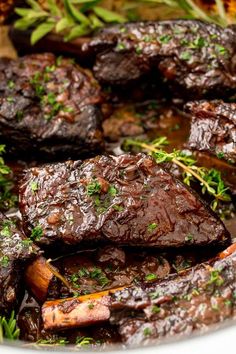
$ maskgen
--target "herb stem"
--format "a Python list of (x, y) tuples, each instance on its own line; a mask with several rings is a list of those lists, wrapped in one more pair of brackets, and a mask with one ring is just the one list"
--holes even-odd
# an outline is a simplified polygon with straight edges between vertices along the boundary
[[(211, 186), (212, 185), (217, 187), (217, 183), (210, 180), (211, 184), (206, 180), (202, 177), (202, 168), (194, 165), (188, 165), (179, 160), (183, 158), (178, 151), (176, 151), (169, 153), (159, 148), (168, 141), (163, 138), (165, 137), (160, 137), (162, 138), (157, 139), (152, 143), (149, 144), (145, 142), (132, 140), (133, 139), (127, 139), (126, 143), (129, 145), (137, 146), (149, 152), (155, 158), (157, 163), (160, 163), (166, 161), (170, 161), (178, 166), (187, 174), (193, 177), (198, 180), (203, 188), (205, 187), (209, 194), (211, 194), (217, 200), (226, 201), (230, 201), (230, 197), (228, 194), (224, 194), (227, 189), (228, 188), (224, 188), (219, 191)], [(157, 153), (161, 157), (157, 159)], [(192, 160), (191, 162), (193, 163), (196, 161)]]
[(223, 4), (222, 0), (215, 0), (217, 8), (219, 14), (219, 18), (220, 17), (222, 21), (222, 25), (225, 26), (229, 25), (228, 24), (227, 16), (226, 13), (224, 3)]

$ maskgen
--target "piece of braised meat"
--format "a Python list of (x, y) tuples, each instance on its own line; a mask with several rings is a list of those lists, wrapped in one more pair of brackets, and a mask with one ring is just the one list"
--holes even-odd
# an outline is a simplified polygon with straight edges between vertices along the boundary
[(153, 285), (145, 284), (140, 287), (136, 287), (119, 291), (112, 295), (111, 306), (111, 323), (119, 326), (119, 331), (123, 342), (130, 346), (136, 346), (142, 344), (149, 344), (154, 341), (174, 336), (187, 335), (195, 331), (200, 331), (204, 332), (210, 329), (213, 324), (218, 324), (226, 320), (236, 318), (236, 247), (235, 244), (220, 254), (216, 259), (196, 266), (178, 275), (174, 274), (169, 276), (164, 280)]
[(186, 110), (192, 115), (190, 136), (188, 142), (189, 148), (200, 151), (205, 151), (217, 156), (218, 158), (222, 158), (232, 163), (236, 162), (236, 103), (226, 103), (220, 100), (216, 100), (214, 101), (194, 101), (186, 104)]
[(40, 231), (40, 236), (36, 240), (39, 245), (48, 245), (58, 241), (73, 245), (85, 242), (101, 241), (123, 245), (141, 246), (170, 247), (217, 244), (222, 245), (230, 241), (230, 235), (216, 215), (187, 187), (157, 164), (154, 159), (144, 154), (131, 155), (125, 154), (117, 157), (113, 156), (101, 156), (81, 162), (81, 161), (50, 164), (40, 167), (35, 167), (27, 170), (20, 186), (20, 209), (23, 216), (24, 231), (29, 235), (36, 226)]
[(95, 76), (99, 81), (109, 84), (126, 84), (140, 78), (151, 71), (156, 72), (171, 86), (175, 89), (178, 95), (182, 96), (186, 94), (194, 97), (213, 96), (226, 96), (236, 90), (236, 32), (235, 27), (222, 28), (216, 25), (192, 20), (173, 20), (171, 21), (149, 22), (137, 22), (111, 26), (100, 31), (88, 44), (84, 44), (84, 51), (90, 51), (96, 55), (96, 61), (94, 67)]
[(0, 285), (1, 283), (0, 292), (0, 315), (8, 314), (20, 304), (23, 293), (23, 285), (22, 280), (25, 262), (34, 258), (39, 251), (38, 247), (36, 246), (28, 239), (24, 235), (15, 225), (14, 222), (7, 218), (2, 214), (0, 212)]
[(44, 328), (51, 331), (76, 328), (92, 325), (96, 325), (101, 322), (108, 321), (117, 328), (123, 343), (130, 347), (136, 347), (141, 345), (156, 344), (162, 340), (172, 337), (188, 336), (194, 332), (205, 332), (210, 330), (214, 324), (219, 326), (221, 322), (236, 319), (236, 244), (233, 244), (215, 258), (207, 262), (199, 264), (177, 274), (170, 275), (162, 280), (144, 283), (140, 285), (122, 288), (75, 298), (61, 299), (45, 302), (42, 308), (42, 317)]
[(52, 54), (39, 54), (22, 57), (16, 60), (0, 59), (0, 135), (1, 141), (7, 144), (12, 151), (23, 159), (39, 157), (41, 159), (67, 158), (73, 156), (77, 158), (85, 154), (92, 156), (103, 148), (103, 137), (101, 123), (101, 113), (97, 105), (102, 101), (100, 87), (89, 71), (82, 69), (70, 59), (57, 58)]

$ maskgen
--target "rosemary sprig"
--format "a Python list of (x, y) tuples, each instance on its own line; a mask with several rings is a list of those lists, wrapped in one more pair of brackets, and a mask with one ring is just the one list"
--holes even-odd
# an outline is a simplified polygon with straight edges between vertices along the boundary
[(3, 343), (4, 339), (4, 338), (10, 340), (15, 340), (19, 338), (20, 331), (17, 327), (14, 311), (12, 311), (10, 319), (6, 319), (6, 317), (0, 316), (0, 343)]
[[(22, 30), (33, 29), (31, 37), (31, 44), (33, 45), (39, 40), (52, 31), (61, 34), (65, 41), (70, 41), (78, 37), (88, 35), (99, 27), (103, 27), (108, 23), (120, 23), (128, 21), (128, 12), (142, 5), (149, 6), (164, 6), (168, 9), (175, 11), (181, 10), (185, 17), (199, 19), (209, 22), (213, 22), (223, 26), (232, 23), (232, 19), (228, 19), (223, 0), (215, 0), (217, 13), (208, 13), (198, 6), (194, 0), (153, 0), (123, 1), (123, 6), (120, 6), (119, 12), (111, 11), (101, 6), (102, 0), (46, 0), (41, 4), (34, 0), (25, 0), (30, 8), (22, 8), (16, 7), (15, 12), (21, 17), (15, 23), (15, 28)], [(127, 12), (127, 16), (123, 15)]]
[(163, 145), (166, 145), (168, 142), (166, 137), (161, 137), (149, 143), (143, 141), (128, 139), (125, 142), (125, 149), (134, 146), (138, 147), (145, 151), (149, 152), (149, 154), (153, 156), (158, 164), (162, 163), (171, 162), (180, 167), (183, 171), (183, 182), (189, 186), (191, 185), (191, 182), (199, 182), (201, 187), (202, 194), (208, 193), (209, 195), (214, 197), (211, 206), (214, 211), (217, 208), (219, 201), (227, 202), (231, 201), (231, 196), (226, 192), (230, 189), (225, 186), (225, 185), (221, 177), (221, 173), (214, 169), (208, 169), (205, 167), (200, 167), (196, 165), (196, 160), (190, 155), (188, 155), (179, 150), (174, 150), (169, 153), (162, 149)]

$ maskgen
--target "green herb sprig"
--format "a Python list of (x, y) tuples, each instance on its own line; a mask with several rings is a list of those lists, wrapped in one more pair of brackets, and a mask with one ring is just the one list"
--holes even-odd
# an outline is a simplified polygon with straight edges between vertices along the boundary
[(11, 340), (16, 340), (18, 339), (20, 334), (20, 330), (17, 327), (15, 315), (14, 310), (11, 314), (11, 316), (8, 320), (6, 317), (0, 316), (0, 343), (3, 343), (4, 339)]
[(76, 347), (78, 347), (78, 348), (90, 346), (94, 341), (94, 339), (90, 337), (87, 337), (83, 336), (81, 337), (77, 337), (76, 340)]
[(208, 22), (212, 22), (224, 26), (226, 26), (232, 22), (226, 12), (223, 0), (215, 0), (217, 12), (206, 12), (192, 0), (147, 0), (125, 1), (118, 11), (111, 11), (101, 6), (102, 0), (45, 0), (42, 5), (38, 2), (34, 0), (26, 0), (28, 7), (21, 8), (17, 7), (14, 11), (21, 17), (15, 21), (15, 28), (22, 30), (33, 29), (31, 36), (31, 44), (33, 45), (39, 40), (51, 32), (62, 34), (65, 41), (70, 41), (81, 36), (86, 36), (98, 28), (102, 27), (109, 23), (122, 23), (134, 19), (129, 16), (134, 10), (142, 5), (147, 6), (164, 6), (171, 15), (179, 12), (184, 16), (195, 19), (200, 19)]
[(21, 18), (15, 21), (15, 28), (22, 30), (25, 30), (33, 27), (34, 29), (31, 35), (31, 44), (34, 45), (39, 40), (49, 33), (53, 31), (57, 33), (63, 33), (63, 37), (65, 41), (70, 41), (78, 37), (87, 35), (96, 29), (103, 26), (108, 23), (123, 23), (127, 19), (120, 14), (106, 9), (97, 5), (102, 1), (100, 0), (86, 0), (82, 1), (78, 0), (63, 0), (59, 1), (53, 0), (49, 0), (45, 1), (46, 5), (45, 7), (34, 0), (25, 0), (29, 7), (30, 8), (16, 8), (15, 11)]
[(231, 197), (228, 192), (229, 188), (226, 187), (222, 179), (220, 171), (213, 169), (208, 169), (205, 167), (201, 167), (196, 165), (196, 160), (190, 155), (188, 155), (179, 150), (174, 150), (169, 153), (161, 148), (168, 143), (167, 138), (165, 137), (161, 137), (149, 143), (144, 141), (129, 139), (125, 140), (125, 149), (134, 146), (140, 148), (148, 153), (153, 156), (158, 164), (163, 163), (171, 162), (180, 167), (183, 171), (183, 182), (189, 186), (190, 186), (192, 182), (196, 182), (200, 183), (201, 189), (202, 194), (208, 194), (214, 198), (211, 204), (211, 208), (216, 211), (219, 201), (227, 202), (231, 201)]

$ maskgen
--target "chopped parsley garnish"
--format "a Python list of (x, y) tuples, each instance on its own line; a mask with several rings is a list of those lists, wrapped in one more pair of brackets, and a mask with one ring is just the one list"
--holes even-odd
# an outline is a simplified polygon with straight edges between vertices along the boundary
[(51, 73), (55, 71), (56, 67), (55, 65), (50, 65), (52, 66), (46, 66), (45, 71), (47, 73)]
[(232, 301), (228, 299), (227, 298), (224, 302), (225, 305), (228, 306), (232, 306)]
[(0, 260), (1, 266), (5, 268), (9, 266), (10, 260), (8, 256), (4, 256), (0, 258)]
[(156, 223), (153, 223), (149, 224), (147, 229), (148, 229), (149, 232), (151, 232), (155, 230), (157, 228), (158, 224)]
[(150, 328), (146, 328), (143, 330), (143, 334), (146, 336), (150, 336), (152, 333), (152, 332)]
[(145, 280), (150, 281), (156, 280), (157, 279), (157, 275), (152, 273), (149, 273), (151, 274), (147, 274), (145, 277)]
[(220, 159), (224, 158), (225, 154), (224, 156), (224, 152), (218, 152), (217, 155), (218, 158)]
[(186, 51), (184, 52), (182, 52), (180, 56), (180, 60), (181, 59), (185, 61), (189, 61), (191, 59), (192, 55), (190, 52)]
[(124, 43), (119, 43), (116, 47), (117, 50), (122, 50), (126, 49), (126, 47)]
[(169, 42), (172, 38), (172, 36), (168, 35), (161, 35), (163, 36), (159, 37), (159, 41), (164, 44), (168, 44)]
[(95, 267), (91, 269), (88, 269), (84, 267), (83, 267), (79, 269), (78, 272), (71, 275), (70, 279), (73, 283), (74, 286), (79, 280), (79, 279), (84, 278), (92, 279), (96, 281), (98, 285), (102, 286), (103, 287), (107, 285), (110, 281), (106, 276), (106, 275), (102, 270), (101, 268)]
[(90, 310), (94, 308), (95, 305), (93, 303), (89, 303), (88, 306), (88, 307)]
[(124, 207), (123, 207), (119, 205), (116, 204), (112, 206), (114, 210), (115, 210), (119, 212), (120, 212), (124, 211)]
[(39, 241), (43, 235), (43, 230), (41, 226), (39, 225), (33, 228), (31, 233), (30, 238), (33, 241)]
[(138, 55), (142, 54), (142, 48), (140, 47), (136, 47), (136, 49), (135, 50)]
[(22, 240), (21, 242), (24, 247), (30, 247), (32, 245), (33, 241), (27, 238), (27, 239)]
[(12, 103), (15, 101), (13, 97), (11, 96), (9, 96), (6, 98), (7, 102)]
[(101, 191), (101, 186), (99, 182), (95, 180), (93, 181), (87, 185), (87, 192), (88, 196), (91, 196), (95, 194), (99, 194)]
[(151, 36), (145, 35), (143, 39), (145, 43), (146, 42), (151, 42), (152, 41), (152, 37)]
[(10, 237), (12, 234), (10, 229), (10, 225), (11, 223), (7, 221), (2, 223), (2, 228), (0, 232), (0, 235), (6, 237)]
[(186, 243), (187, 242), (189, 242), (193, 241), (194, 237), (192, 234), (188, 234), (185, 238)]
[(155, 305), (152, 307), (152, 313), (156, 313), (155, 314), (160, 312), (160, 310), (161, 310), (159, 306)]
[(228, 52), (227, 48), (226, 48), (219, 44), (215, 44), (215, 48), (217, 52), (221, 55), (227, 55), (228, 53)]
[(30, 187), (33, 192), (36, 192), (38, 190), (38, 186), (37, 182), (33, 181), (32, 183), (31, 181)]
[(9, 80), (7, 84), (7, 85), (9, 89), (13, 89), (15, 87), (15, 83), (11, 80)]
[(217, 286), (221, 286), (224, 282), (224, 280), (220, 274), (220, 271), (218, 270), (212, 270), (210, 274), (210, 278), (208, 282), (207, 281), (207, 285), (216, 284)]
[(110, 186), (108, 190), (108, 194), (109, 194), (113, 197), (114, 197), (118, 194), (118, 190), (113, 186)]
[(207, 43), (204, 38), (200, 37), (197, 37), (194, 41), (189, 44), (189, 48), (193, 48), (193, 49), (197, 48), (201, 48), (205, 47)]

